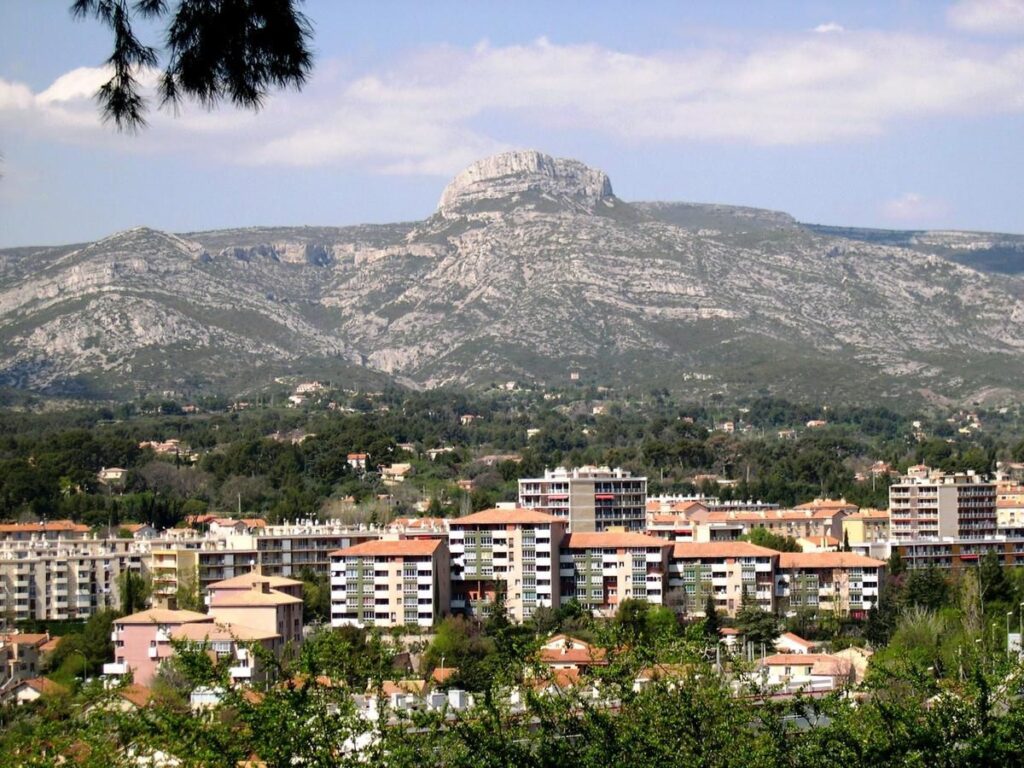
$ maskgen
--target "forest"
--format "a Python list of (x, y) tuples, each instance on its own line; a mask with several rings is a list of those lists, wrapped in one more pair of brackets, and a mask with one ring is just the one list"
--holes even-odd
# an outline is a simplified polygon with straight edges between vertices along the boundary
[[(432, 515), (453, 515), (515, 499), (518, 478), (536, 476), (548, 468), (589, 464), (619, 466), (649, 478), (649, 494), (702, 492), (725, 499), (754, 499), (789, 506), (818, 497), (844, 498), (863, 507), (885, 507), (890, 474), (865, 475), (874, 461), (886, 461), (896, 472), (918, 461), (944, 469), (991, 471), (998, 462), (1024, 458), (1024, 428), (1017, 411), (900, 413), (883, 408), (821, 408), (765, 398), (744, 403), (678, 403), (665, 390), (615, 401), (599, 391), (462, 393), (445, 391), (415, 392), (394, 388), (378, 393), (328, 392), (300, 408), (276, 407), (265, 400), (246, 410), (234, 410), (227, 401), (210, 400), (187, 414), (177, 402), (143, 401), (106, 408), (41, 412), (0, 410), (0, 519), (72, 518), (98, 528), (143, 521), (162, 528), (180, 524), (190, 513), (242, 511), (272, 521), (347, 515), (366, 517), (414, 513), (416, 502), (426, 501)], [(385, 488), (378, 469), (394, 462), (411, 462), (414, 473), (401, 488)], [(183, 451), (160, 456), (141, 443), (179, 439)], [(97, 475), (105, 466), (127, 469), (124, 482), (104, 485)], [(351, 468), (345, 457), (352, 452), (369, 454), (366, 470)], [(814, 418), (827, 423), (813, 429), (803, 426)], [(430, 460), (427, 450), (447, 448)]]

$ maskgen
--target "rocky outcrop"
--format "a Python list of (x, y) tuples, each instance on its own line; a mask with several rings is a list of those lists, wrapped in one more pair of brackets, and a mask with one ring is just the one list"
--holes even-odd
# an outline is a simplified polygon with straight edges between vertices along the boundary
[(613, 197), (610, 180), (604, 172), (589, 167), (579, 161), (557, 158), (532, 150), (503, 153), (478, 161), (457, 175), (444, 190), (438, 206), (438, 213), (445, 219), (476, 211), (496, 202), (514, 206), (524, 204), (526, 195), (567, 205), (578, 210), (593, 210), (602, 202)]

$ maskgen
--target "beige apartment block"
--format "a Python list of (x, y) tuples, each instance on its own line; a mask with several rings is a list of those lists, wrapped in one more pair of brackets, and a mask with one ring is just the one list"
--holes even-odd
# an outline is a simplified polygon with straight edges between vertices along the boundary
[(177, 609), (177, 596), (179, 588), (192, 588), (199, 592), (198, 569), (198, 551), (190, 549), (161, 549), (152, 549), (143, 560), (144, 571), (149, 574), (152, 584), (151, 606), (159, 608)]
[(603, 616), (613, 616), (624, 599), (640, 599), (656, 605), (664, 604), (669, 557), (674, 545), (671, 541), (638, 533), (620, 532), (571, 533), (564, 538), (560, 552), (560, 589), (562, 602), (573, 598), (586, 609)]
[(11, 626), (15, 623), (32, 619), (43, 620), (69, 620), (86, 619), (98, 610), (119, 606), (118, 578), (126, 569), (139, 574), (142, 569), (142, 556), (135, 541), (128, 539), (82, 539), (60, 540), (37, 539), (27, 541), (13, 540), (0, 543), (0, 625)]
[(803, 609), (813, 610), (820, 613), (833, 613), (840, 616), (864, 617), (871, 606), (878, 602), (886, 564), (882, 561), (849, 552), (805, 552), (801, 553), (780, 553), (779, 558), (775, 594), (779, 612), (791, 615)]
[(452, 611), (473, 615), (487, 615), (500, 592), (510, 617), (518, 621), (529, 618), (538, 607), (559, 607), (558, 559), (560, 547), (565, 533), (566, 521), (538, 511), (518, 508), (494, 508), (449, 521), (449, 544), (452, 566)]
[(754, 545), (744, 541), (675, 543), (671, 554), (669, 568), (669, 604), (686, 615), (703, 616), (708, 594), (713, 595), (716, 609), (731, 616), (741, 607), (745, 593), (748, 600), (754, 600), (765, 610), (774, 611), (773, 585), (780, 552)]
[(690, 517), (694, 524), (693, 540), (699, 542), (717, 541), (734, 539), (756, 528), (762, 528), (772, 533), (792, 538), (804, 538), (812, 540), (821, 540), (827, 536), (841, 541), (843, 533), (843, 520), (849, 515), (857, 511), (857, 507), (841, 500), (837, 502), (818, 500), (792, 509), (728, 510), (714, 510), (696, 513)]
[(842, 520), (843, 536), (843, 541), (849, 540), (850, 545), (861, 544), (868, 544), (887, 541), (890, 537), (890, 514), (888, 510), (868, 509), (862, 509), (849, 515)]
[(374, 626), (381, 627), (408, 626), (431, 627), (449, 611), (451, 578), (448, 547), (444, 540), (431, 538), (371, 541), (339, 550), (331, 554), (331, 626)]
[(241, 625), (263, 633), (280, 635), (282, 643), (297, 646), (302, 643), (303, 613), (303, 599), (273, 589), (267, 579), (255, 582), (249, 589), (212, 591), (208, 614), (217, 622)]
[(908, 468), (907, 474), (889, 488), (891, 532), (892, 539), (901, 543), (920, 539), (978, 539), (994, 536), (997, 532), (996, 484), (971, 471), (960, 473), (947, 473), (919, 465)]

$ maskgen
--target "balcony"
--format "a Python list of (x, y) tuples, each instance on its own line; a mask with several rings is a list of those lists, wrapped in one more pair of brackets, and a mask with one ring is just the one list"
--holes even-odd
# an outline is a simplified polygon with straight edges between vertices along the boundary
[(231, 678), (236, 679), (242, 679), (251, 680), (253, 676), (253, 668), (248, 666), (237, 666), (233, 667), (230, 667), (228, 671)]
[(159, 651), (156, 646), (152, 646), (147, 649), (148, 658), (153, 659), (159, 659)]
[(121, 662), (119, 663), (105, 663), (102, 668), (102, 673), (105, 675), (109, 675), (116, 676), (128, 674), (128, 667), (125, 663)]

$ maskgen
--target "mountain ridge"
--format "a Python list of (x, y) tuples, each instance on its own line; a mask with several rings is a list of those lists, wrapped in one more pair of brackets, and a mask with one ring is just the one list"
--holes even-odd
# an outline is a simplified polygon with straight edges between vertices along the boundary
[(44, 392), (110, 393), (244, 391), (280, 375), (329, 375), (352, 384), (375, 385), (390, 379), (414, 386), (475, 386), (512, 379), (526, 383), (565, 384), (572, 369), (594, 383), (686, 389), (695, 394), (785, 392), (819, 399), (937, 397), (963, 401), (1014, 396), (1024, 357), (1024, 280), (1016, 276), (1024, 262), (1024, 237), (986, 233), (932, 232), (893, 233), (802, 224), (784, 212), (711, 204), (621, 201), (606, 174), (576, 162), (525, 150), (484, 159), (457, 175), (442, 193), (436, 213), (420, 222), (332, 227), (262, 227), (173, 234), (141, 227), (78, 246), (0, 251), (0, 384)]

